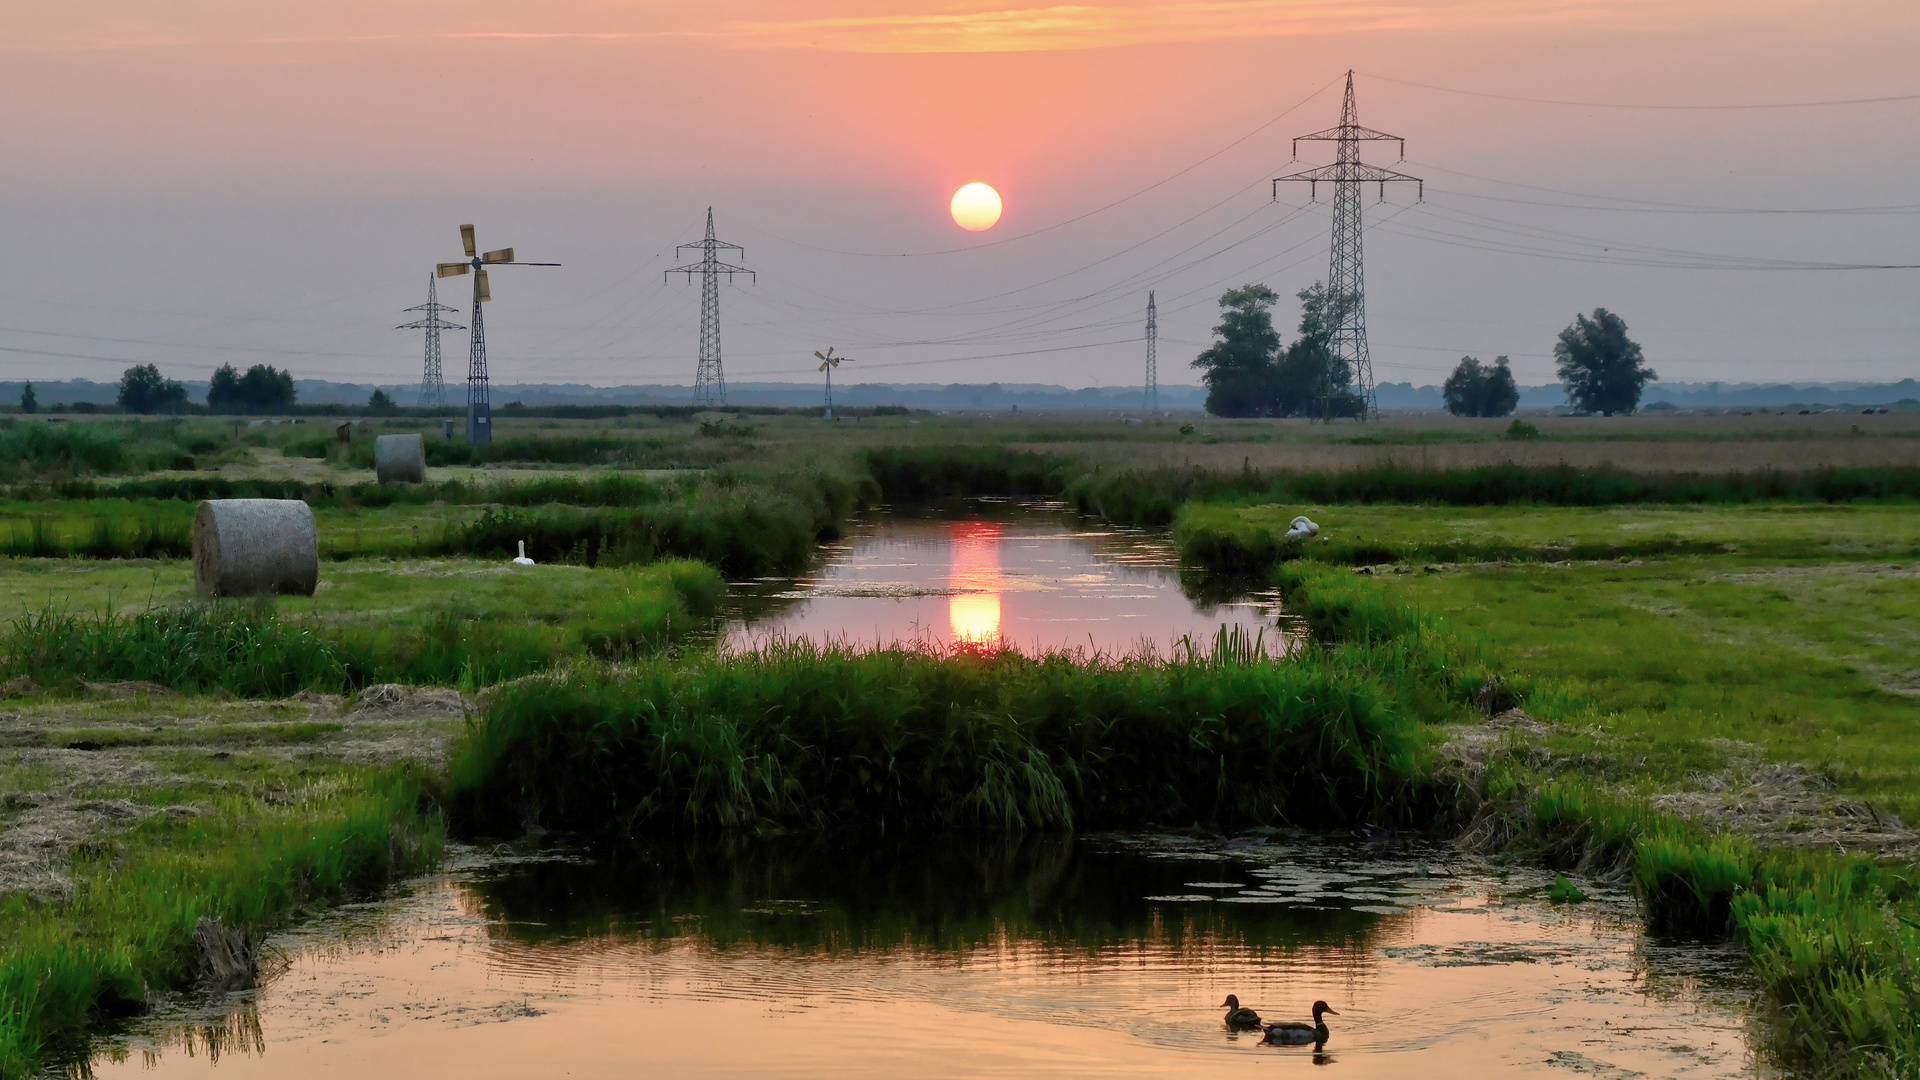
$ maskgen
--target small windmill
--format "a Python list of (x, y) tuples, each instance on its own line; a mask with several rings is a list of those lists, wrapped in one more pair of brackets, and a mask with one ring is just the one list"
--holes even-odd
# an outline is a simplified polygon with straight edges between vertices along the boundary
[(489, 382), (486, 361), (485, 340), (481, 304), (491, 299), (486, 266), (498, 265), (558, 266), (562, 264), (516, 262), (511, 247), (476, 255), (475, 233), (473, 224), (462, 224), (460, 230), (467, 261), (441, 263), (436, 266), (437, 277), (443, 277), (465, 274), (472, 270), (475, 278), (474, 282), (468, 382), (467, 437), (470, 444), (478, 445), (491, 443)]
[(853, 358), (834, 356), (834, 348), (830, 346), (824, 354), (817, 350), (814, 355), (821, 361), (818, 370), (826, 374), (825, 407), (824, 418), (829, 420), (833, 418), (832, 408), (831, 385), (832, 370), (843, 362), (852, 360)]

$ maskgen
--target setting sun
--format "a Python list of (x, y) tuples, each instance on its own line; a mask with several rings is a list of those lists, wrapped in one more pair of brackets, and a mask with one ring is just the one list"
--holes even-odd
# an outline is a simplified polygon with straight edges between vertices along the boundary
[(952, 197), (950, 209), (954, 221), (963, 228), (972, 231), (984, 231), (994, 226), (1001, 217), (1003, 206), (1002, 199), (994, 188), (982, 182), (970, 182), (959, 188)]

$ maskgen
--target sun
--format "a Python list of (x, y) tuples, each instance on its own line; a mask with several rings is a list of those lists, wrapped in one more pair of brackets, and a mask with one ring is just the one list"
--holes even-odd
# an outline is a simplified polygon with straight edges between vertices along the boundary
[(1001, 197), (993, 187), (981, 182), (970, 182), (959, 188), (951, 198), (950, 209), (954, 221), (963, 228), (972, 231), (984, 231), (994, 226), (1001, 217), (1003, 206)]

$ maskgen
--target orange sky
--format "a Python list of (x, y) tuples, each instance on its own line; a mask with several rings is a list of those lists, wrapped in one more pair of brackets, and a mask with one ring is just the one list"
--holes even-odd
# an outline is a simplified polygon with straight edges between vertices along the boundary
[[(114, 377), (127, 362), (152, 359), (191, 378), (226, 360), (267, 360), (319, 378), (413, 380), (418, 341), (390, 329), (471, 219), (486, 243), (568, 266), (501, 276), (488, 314), (499, 381), (691, 382), (696, 297), (658, 276), (712, 203), (724, 238), (744, 244), (761, 281), (723, 297), (729, 377), (811, 380), (801, 356), (835, 343), (867, 364), (846, 381), (1126, 383), (1137, 380), (1139, 315), (1148, 287), (1162, 295), (1162, 381), (1186, 381), (1223, 287), (1260, 279), (1289, 294), (1325, 272), (1325, 216), (1267, 204), (1266, 178), (1290, 168), (1290, 137), (1335, 122), (1339, 73), (1355, 67), (1363, 121), (1408, 137), (1408, 171), (1428, 178), (1426, 204), (1397, 193), (1369, 212), (1369, 312), (1379, 379), (1437, 382), (1461, 353), (1512, 355), (1524, 382), (1547, 382), (1552, 334), (1578, 311), (1605, 304), (1626, 315), (1662, 376), (1673, 379), (1898, 378), (1915, 374), (1913, 304), (1920, 272), (1742, 271), (1672, 266), (1750, 257), (1814, 262), (1920, 262), (1920, 217), (1910, 210), (1852, 214), (1709, 214), (1696, 208), (1801, 209), (1914, 205), (1916, 101), (1825, 108), (1702, 111), (1580, 108), (1449, 94), (1408, 83), (1516, 96), (1625, 104), (1779, 103), (1919, 93), (1920, 6), (1907, 2), (1452, 0), (1189, 0), (1018, 7), (958, 3), (164, 3), (0, 4), (0, 244), (0, 378)], [(955, 186), (990, 181), (1007, 200), (1001, 225), (977, 236), (956, 229), (944, 209)], [(1564, 192), (1687, 205), (1685, 214), (1628, 202), (1600, 211)], [(1146, 194), (1039, 235), (997, 243), (1078, 217), (1159, 182)]]

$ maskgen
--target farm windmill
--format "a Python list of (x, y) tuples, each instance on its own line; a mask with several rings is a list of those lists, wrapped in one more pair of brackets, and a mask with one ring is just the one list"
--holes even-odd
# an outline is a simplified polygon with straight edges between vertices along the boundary
[(486, 266), (507, 265), (557, 266), (562, 264), (516, 262), (511, 247), (476, 255), (475, 233), (473, 224), (462, 224), (460, 230), (467, 261), (439, 263), (435, 270), (440, 278), (474, 272), (474, 279), (467, 409), (467, 440), (472, 445), (491, 443), (489, 380), (486, 361), (485, 339), (481, 303), (491, 300)]
[(832, 420), (831, 375), (833, 369), (843, 362), (852, 360), (853, 358), (834, 356), (834, 348), (830, 346), (824, 354), (816, 350), (814, 355), (821, 361), (818, 370), (826, 374), (825, 407), (824, 419)]

